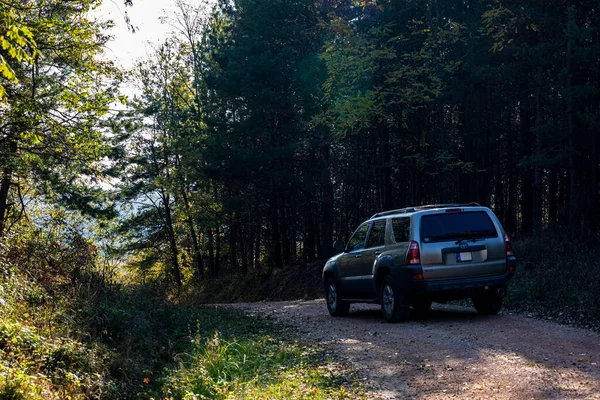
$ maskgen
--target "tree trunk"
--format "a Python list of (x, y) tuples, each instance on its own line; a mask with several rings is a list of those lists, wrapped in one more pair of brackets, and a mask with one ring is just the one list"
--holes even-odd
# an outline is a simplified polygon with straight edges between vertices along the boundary
[(260, 226), (260, 224), (257, 229), (255, 241), (254, 262), (254, 267), (257, 271), (261, 269), (261, 238), (262, 234)]
[(172, 218), (171, 208), (170, 203), (170, 196), (163, 191), (162, 197), (165, 213), (165, 223), (166, 225), (169, 243), (171, 250), (171, 258), (173, 277), (177, 286), (178, 292), (181, 292), (182, 286), (182, 279), (181, 272), (178, 259), (178, 251)]
[(514, 144), (513, 139), (513, 130), (509, 122), (505, 151), (506, 153), (506, 183), (508, 186), (508, 198), (506, 212), (507, 212), (505, 230), (511, 235), (513, 234), (516, 228), (516, 193), (517, 181), (515, 178), (514, 168), (513, 149)]
[(270, 243), (268, 256), (269, 262), (267, 266), (269, 275), (272, 272), (273, 268), (279, 268), (282, 263), (282, 252), (281, 243), (280, 226), (278, 204), (279, 195), (273, 182), (271, 185), (271, 195), (269, 207), (270, 221), (269, 219), (270, 233)]
[(208, 237), (209, 267), (208, 265), (209, 272), (212, 277), (216, 276), (215, 258), (214, 243), (214, 232), (212, 229), (208, 229), (207, 233)]
[[(532, 231), (533, 213), (533, 169), (528, 165), (522, 166), (521, 179), (521, 220), (520, 231), (524, 233), (529, 233)], [(527, 102), (526, 89), (522, 87), (520, 91), (521, 95), (519, 108), (520, 124), (520, 156), (521, 160), (525, 159), (529, 160), (531, 155), (531, 141), (530, 118), (530, 111)]]
[(326, 259), (331, 256), (333, 244), (332, 243), (333, 238), (334, 200), (333, 184), (331, 178), (330, 153), (330, 144), (326, 144), (321, 147), (321, 188), (322, 192), (321, 211), (321, 218), (320, 249), (319, 259)]
[(597, 128), (592, 128), (592, 141), (591, 145), (592, 149), (591, 180), (592, 183), (591, 188), (591, 208), (593, 211), (591, 214), (590, 231), (595, 233), (598, 225), (598, 192), (599, 188), (598, 183), (598, 162), (597, 139), (598, 131), (597, 133)]
[(383, 201), (383, 210), (389, 210), (393, 208), (392, 190), (391, 173), (391, 160), (390, 137), (388, 128), (382, 123), (382, 159), (383, 165), (381, 166), (382, 170)]
[[(159, 191), (164, 213), (163, 219), (163, 223), (166, 231), (168, 244), (171, 251), (171, 265), (173, 277), (179, 294), (181, 293), (182, 285), (182, 277), (178, 257), (178, 249), (175, 234), (171, 208), (171, 196), (162, 186)], [(156, 153), (154, 148), (152, 149), (151, 157), (155, 171), (156, 177), (161, 177), (163, 173), (168, 183), (171, 179), (168, 169), (169, 162), (168, 155), (165, 149), (163, 149), (162, 157), (163, 157), (165, 168), (166, 169), (162, 170), (157, 159), (158, 154)], [(160, 208), (156, 206), (159, 213), (161, 212)]]
[(558, 204), (558, 187), (556, 167), (552, 167), (550, 171), (548, 178), (548, 218), (549, 230), (552, 231), (556, 229), (557, 222)]
[[(578, 177), (576, 163), (576, 146), (573, 123), (572, 79), (571, 62), (571, 44), (572, 40), (570, 30), (568, 27), (567, 33), (566, 69), (567, 69), (566, 81), (567, 99), (567, 123), (568, 145), (568, 156), (570, 183), (569, 194), (568, 221), (570, 230), (572, 235), (576, 235), (580, 228), (579, 224), (578, 205)], [(568, 2), (568, 22), (567, 26), (569, 27), (573, 17), (572, 3)]]
[(203, 278), (204, 274), (204, 267), (202, 259), (202, 256), (195, 227), (194, 224), (190, 206), (184, 182), (181, 182), (181, 190), (182, 198), (186, 215), (186, 219), (188, 227), (192, 241), (193, 251), (193, 261), (195, 269), (195, 274), (197, 278)]
[(228, 220), (230, 230), (229, 239), (230, 262), (232, 270), (237, 270), (237, 245), (238, 231), (239, 227), (234, 220), (234, 213), (230, 213)]
[[(542, 90), (543, 81), (542, 74), (542, 52), (538, 48), (538, 67), (536, 75), (535, 108), (536, 106), (535, 125), (536, 129), (535, 138), (535, 156), (534, 179), (533, 224), (533, 230), (537, 233), (541, 232), (542, 228), (542, 218), (543, 180), (543, 168), (541, 164), (541, 160), (543, 156), (543, 138), (542, 127), (544, 122), (543, 117)], [(543, 39), (541, 33), (538, 33), (538, 46), (541, 46)]]
[(249, 226), (248, 228), (247, 239), (247, 245), (248, 251), (247, 249), (248, 257), (248, 267), (251, 268), (255, 269), (256, 267), (254, 256), (254, 248), (255, 242), (253, 230), (254, 228)]
[(9, 145), (10, 153), (8, 160), (5, 160), (5, 165), (0, 184), (0, 237), (4, 236), (8, 214), (8, 207), (9, 209), (8, 198), (10, 189), (12, 182), (12, 176), (13, 170), (12, 166), (13, 158), (17, 151), (17, 144), (16, 140), (11, 140)]
[(0, 238), (3, 236), (7, 220), (8, 210), (8, 197), (9, 191), (11, 184), (12, 172), (10, 166), (7, 166), (4, 171), (2, 179), (0, 183)]
[[(246, 245), (248, 239), (246, 233), (247, 231), (244, 226), (241, 220), (240, 213), (236, 213), (236, 223), (239, 228), (239, 241), (240, 247), (241, 269), (242, 275), (246, 275), (248, 271), (248, 253)], [(251, 240), (248, 242), (252, 243)]]
[(315, 249), (316, 245), (315, 236), (316, 236), (315, 231), (316, 230), (313, 212), (310, 202), (306, 200), (304, 208), (304, 217), (305, 227), (304, 242), (303, 257), (308, 261), (314, 261), (315, 257)]
[(221, 238), (219, 225), (217, 225), (215, 232), (215, 253), (214, 272), (214, 276), (217, 277), (218, 276), (220, 272), (221, 260)]
[(281, 243), (282, 263), (279, 265), (289, 265), (291, 261), (291, 240), (290, 236), (287, 213), (287, 207), (285, 199), (283, 196), (280, 196), (278, 203), (280, 205), (279, 210), (280, 232)]

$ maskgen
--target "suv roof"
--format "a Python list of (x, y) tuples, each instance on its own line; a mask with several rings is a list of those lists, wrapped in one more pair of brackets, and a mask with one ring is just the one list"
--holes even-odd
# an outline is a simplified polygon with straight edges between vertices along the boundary
[(422, 211), (434, 209), (439, 209), (457, 207), (480, 207), (480, 204), (475, 202), (469, 202), (471, 203), (455, 204), (443, 204), (425, 205), (410, 207), (399, 209), (391, 210), (377, 213), (373, 215), (370, 219), (397, 214), (413, 213), (418, 211)]

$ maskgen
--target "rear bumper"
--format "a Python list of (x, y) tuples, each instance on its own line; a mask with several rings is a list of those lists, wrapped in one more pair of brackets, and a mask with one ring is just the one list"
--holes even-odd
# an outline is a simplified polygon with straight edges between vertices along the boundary
[(507, 262), (506, 274), (473, 278), (468, 278), (449, 280), (433, 281), (417, 280), (411, 279), (407, 289), (411, 295), (425, 295), (437, 298), (450, 300), (470, 297), (477, 291), (483, 289), (505, 288), (507, 283), (512, 277), (516, 268), (516, 257), (508, 257)]

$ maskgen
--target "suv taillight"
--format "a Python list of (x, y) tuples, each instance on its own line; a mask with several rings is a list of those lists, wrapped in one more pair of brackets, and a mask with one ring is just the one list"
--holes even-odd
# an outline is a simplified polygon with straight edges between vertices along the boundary
[(406, 258), (406, 264), (420, 264), (420, 255), (419, 246), (417, 242), (415, 241), (411, 241), (408, 250)]
[(506, 256), (508, 257), (513, 256), (513, 251), (509, 236), (506, 234), (505, 233), (504, 237), (506, 252)]

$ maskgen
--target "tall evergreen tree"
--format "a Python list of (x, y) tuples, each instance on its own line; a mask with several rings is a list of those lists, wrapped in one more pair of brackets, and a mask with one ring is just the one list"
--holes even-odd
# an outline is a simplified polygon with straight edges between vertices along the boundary
[(7, 32), (1, 32), (0, 68), (9, 80), (3, 83), (5, 99), (0, 105), (0, 236), (22, 212), (24, 193), (43, 195), (90, 213), (98, 212), (101, 207), (94, 184), (101, 175), (100, 159), (108, 150), (98, 126), (99, 119), (108, 112), (108, 107), (116, 98), (116, 72), (111, 63), (99, 58), (108, 39), (105, 33), (108, 24), (89, 19), (88, 12), (99, 2), (95, 0), (66, 1), (27, 1), (11, 10), (10, 2), (0, 5), (1, 16), (0, 29), (6, 30), (5, 24), (9, 23)]

